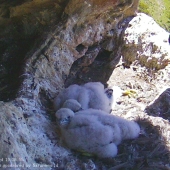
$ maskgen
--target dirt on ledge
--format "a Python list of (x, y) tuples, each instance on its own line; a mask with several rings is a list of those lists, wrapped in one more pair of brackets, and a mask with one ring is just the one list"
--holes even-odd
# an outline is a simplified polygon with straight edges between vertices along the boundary
[(120, 87), (124, 91), (128, 90), (128, 91), (132, 90), (131, 95), (123, 95), (119, 98), (115, 107), (111, 114), (113, 114), (129, 119), (137, 120), (141, 128), (141, 132), (140, 136), (136, 140), (130, 141), (124, 141), (119, 147), (119, 151), (118, 155), (115, 159), (116, 165), (110, 170), (121, 169), (132, 169), (159, 170), (163, 169), (168, 170), (170, 167), (170, 141), (169, 143), (170, 135), (170, 114), (169, 110), (170, 102), (169, 88), (170, 82), (168, 73), (170, 68), (168, 66), (164, 69), (157, 72), (152, 71), (138, 65), (132, 64), (129, 68), (125, 68), (122, 61), (121, 60), (113, 72), (108, 82), (109, 87), (115, 85)]

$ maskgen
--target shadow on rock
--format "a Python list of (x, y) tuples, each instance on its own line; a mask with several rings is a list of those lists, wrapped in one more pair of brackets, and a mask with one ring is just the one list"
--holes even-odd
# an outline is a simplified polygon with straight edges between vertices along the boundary
[(162, 127), (156, 124), (157, 120), (152, 119), (148, 119), (146, 116), (142, 117), (138, 121), (141, 127), (141, 133), (139, 137), (137, 139), (133, 140), (129, 140), (125, 141), (121, 144), (118, 146), (119, 151), (118, 155), (110, 163), (110, 165), (108, 161), (105, 165), (110, 170), (144, 170), (142, 169), (149, 170), (168, 170), (169, 168), (169, 157), (170, 153), (169, 149), (166, 144), (166, 139), (162, 135), (161, 129)]
[(170, 88), (167, 88), (154, 102), (145, 109), (146, 113), (150, 114), (149, 115), (161, 117), (165, 119), (170, 121)]

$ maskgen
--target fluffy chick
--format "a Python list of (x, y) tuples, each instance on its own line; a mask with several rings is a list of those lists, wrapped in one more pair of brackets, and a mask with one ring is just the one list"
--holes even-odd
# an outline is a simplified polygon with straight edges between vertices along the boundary
[(91, 108), (103, 110), (109, 113), (111, 109), (111, 104), (112, 100), (109, 98), (107, 96), (105, 92), (104, 85), (99, 82), (90, 82), (80, 86), (75, 84), (70, 86), (62, 91), (54, 100), (54, 106), (55, 110), (57, 110), (61, 108), (66, 100), (70, 99), (74, 99), (78, 101), (81, 105), (82, 109), (86, 109)]
[(117, 152), (117, 148), (115, 144), (111, 142), (114, 137), (114, 133), (111, 127), (107, 125), (103, 125), (101, 122), (97, 121), (95, 116), (90, 116), (90, 117), (83, 114), (76, 114), (71, 110), (67, 108), (61, 108), (56, 112), (56, 116), (61, 132), (63, 141), (68, 148), (73, 149), (79, 151), (83, 151), (97, 156), (101, 158), (109, 157), (113, 157), (116, 156)]
[(74, 99), (78, 101), (80, 103), (81, 103), (83, 109), (85, 109), (89, 108), (89, 96), (88, 92), (89, 93), (87, 89), (82, 86), (80, 86), (76, 84), (72, 85), (71, 85), (67, 88), (62, 91), (54, 100), (54, 106), (56, 110), (57, 110), (62, 107), (62, 106), (66, 100), (70, 99)]
[[(79, 111), (75, 113), (78, 114), (85, 114), (88, 116), (93, 117), (93, 119), (101, 122), (102, 124), (111, 126), (112, 127), (118, 132), (117, 134), (121, 133), (120, 134), (122, 135), (116, 135), (114, 141), (114, 143), (118, 144), (122, 141), (120, 140), (129, 139), (133, 139), (137, 137), (138, 137), (140, 130), (139, 126), (136, 122), (127, 120), (123, 118), (113, 115), (106, 115), (106, 112), (100, 110), (94, 109), (90, 109), (82, 110), (81, 108), (81, 104), (75, 100), (73, 99), (69, 99), (64, 103), (64, 107), (67, 108), (68, 108), (75, 112), (75, 111)], [(115, 127), (119, 126), (119, 129)]]
[(136, 122), (128, 120), (125, 119), (114, 115), (107, 114), (103, 111), (94, 109), (85, 109), (87, 110), (82, 110), (76, 113), (76, 114), (80, 114), (84, 115), (84, 114), (90, 118), (91, 116), (95, 117), (96, 120), (100, 122), (104, 125), (106, 125), (112, 127), (114, 130), (114, 135), (115, 135), (112, 141), (113, 142), (118, 145), (119, 144), (120, 144), (122, 140), (129, 139), (134, 139), (138, 137), (140, 132), (140, 128), (138, 124)]
[(115, 106), (117, 99), (122, 95), (122, 91), (120, 87), (116, 86), (112, 86), (107, 88), (106, 87), (105, 92), (107, 96), (110, 100), (110, 106), (112, 110)]
[(81, 104), (76, 100), (74, 99), (69, 99), (65, 101), (62, 107), (63, 108), (68, 108), (72, 110), (74, 112), (76, 112), (82, 110)]
[(91, 82), (84, 84), (83, 88), (84, 87), (88, 90), (89, 98), (89, 103), (88, 108), (90, 108), (102, 110), (108, 113), (110, 113), (111, 109), (111, 107), (112, 97), (108, 97), (105, 91), (104, 86), (102, 83), (98, 82)]
[(67, 108), (62, 108), (56, 112), (56, 118), (59, 123), (60, 131), (61, 129), (62, 138), (67, 147), (71, 149), (79, 150), (94, 154), (101, 158), (112, 157), (117, 156), (117, 149), (116, 145), (120, 144), (123, 139), (132, 139), (138, 137), (140, 129), (136, 122), (126, 120), (122, 118), (107, 114), (103, 111), (92, 109), (83, 110), (75, 113), (71, 110)]

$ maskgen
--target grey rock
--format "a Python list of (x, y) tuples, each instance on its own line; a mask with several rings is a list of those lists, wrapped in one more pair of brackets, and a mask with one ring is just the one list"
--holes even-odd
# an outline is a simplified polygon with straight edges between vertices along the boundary
[(133, 62), (135, 62), (135, 61), (141, 65), (153, 70), (157, 70), (165, 68), (169, 63), (170, 59), (170, 50), (168, 40), (169, 33), (167, 32), (162, 28), (150, 17), (145, 14), (141, 13), (138, 13), (136, 17), (132, 18), (127, 27), (125, 30), (123, 37), (123, 46), (122, 51), (123, 61), (129, 65)]

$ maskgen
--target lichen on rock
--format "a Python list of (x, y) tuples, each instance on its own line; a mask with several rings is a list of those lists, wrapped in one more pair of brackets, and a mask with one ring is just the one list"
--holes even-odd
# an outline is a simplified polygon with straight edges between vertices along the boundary
[(167, 32), (162, 28), (150, 17), (145, 14), (141, 13), (140, 13), (130, 21), (126, 29), (125, 30), (123, 37), (124, 45), (123, 43), (122, 54), (124, 60), (127, 64), (131, 64), (132, 62), (136, 61), (147, 68), (153, 69), (157, 70), (165, 68), (169, 63), (170, 61), (170, 50), (168, 40), (169, 33)]

